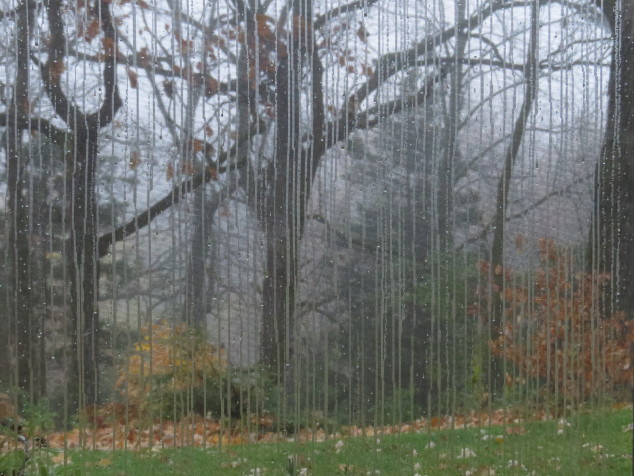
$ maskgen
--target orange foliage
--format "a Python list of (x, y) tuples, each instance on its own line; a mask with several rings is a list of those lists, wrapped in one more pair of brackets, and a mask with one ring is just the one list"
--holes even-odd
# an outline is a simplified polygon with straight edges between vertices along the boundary
[[(513, 273), (504, 270), (506, 284), (501, 296), (505, 310), (505, 324), (499, 336), (489, 343), (495, 356), (504, 358), (515, 365), (519, 373), (518, 381), (524, 381), (527, 377), (538, 378), (544, 383), (543, 390), (553, 393), (558, 392), (567, 399), (582, 400), (606, 394), (631, 381), (633, 377), (631, 362), (630, 346), (634, 341), (634, 323), (621, 312), (611, 316), (601, 316), (599, 311), (602, 286), (610, 279), (607, 274), (595, 275), (584, 273), (574, 274), (572, 260), (550, 240), (543, 239), (539, 242), (541, 266), (528, 286), (516, 284)], [(489, 265), (482, 263), (479, 269), (486, 274), (489, 270)]]
[(138, 85), (138, 73), (135, 71), (129, 68), (127, 68), (127, 74), (129, 79), (129, 83), (131, 88), (136, 89)]
[(60, 80), (61, 76), (66, 70), (66, 66), (62, 60), (54, 60), (50, 66), (49, 71), (50, 79), (57, 84)]
[(119, 369), (119, 377), (115, 386), (127, 399), (128, 403), (142, 412), (147, 409), (152, 399), (159, 404), (163, 396), (171, 396), (176, 392), (184, 392), (203, 385), (205, 380), (219, 376), (227, 369), (223, 351), (205, 340), (204, 336), (184, 324), (172, 325), (165, 322), (161, 322), (142, 329), (142, 339), (134, 345), (134, 350)]
[(4, 393), (0, 393), (0, 420), (11, 419), (16, 418), (16, 413), (10, 398), (8, 394)]

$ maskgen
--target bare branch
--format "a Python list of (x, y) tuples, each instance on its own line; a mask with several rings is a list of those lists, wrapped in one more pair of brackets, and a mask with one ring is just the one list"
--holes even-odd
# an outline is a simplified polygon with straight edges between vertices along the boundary
[[(107, 256), (110, 245), (123, 239), (147, 226), (150, 222), (174, 205), (178, 204), (189, 193), (203, 185), (217, 179), (218, 174), (243, 168), (249, 157), (242, 157), (237, 161), (232, 163), (228, 166), (214, 168), (209, 166), (173, 188), (169, 193), (146, 210), (142, 212), (123, 225), (110, 232), (103, 235), (98, 239), (98, 257)], [(250, 131), (239, 138), (230, 150), (219, 154), (218, 164), (223, 164), (236, 155), (237, 150), (242, 142), (246, 141), (256, 133), (263, 133), (266, 129), (265, 125), (260, 123), (252, 126)]]
[(357, 0), (348, 4), (337, 7), (332, 9), (326, 13), (316, 18), (314, 22), (314, 29), (316, 30), (320, 29), (328, 22), (334, 18), (345, 13), (364, 8), (367, 8), (379, 2), (376, 0)]
[[(532, 211), (536, 209), (553, 197), (563, 195), (569, 192), (579, 184), (591, 179), (594, 175), (594, 172), (578, 178), (562, 189), (552, 190), (524, 209), (514, 214), (505, 217), (505, 223), (522, 218)], [(493, 222), (489, 222), (475, 235), (470, 237), (456, 248), (458, 252), (467, 245), (480, 240), (486, 237), (493, 227)]]

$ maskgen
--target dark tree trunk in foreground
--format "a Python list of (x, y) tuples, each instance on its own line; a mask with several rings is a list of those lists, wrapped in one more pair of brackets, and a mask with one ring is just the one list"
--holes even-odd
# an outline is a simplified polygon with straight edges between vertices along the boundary
[(618, 11), (614, 0), (605, 0), (602, 4), (604, 12), (613, 28), (614, 40), (609, 85), (609, 98), (605, 139), (598, 168), (595, 213), (593, 219), (591, 242), (593, 247), (591, 267), (596, 270), (610, 274), (612, 278), (606, 290), (604, 304), (607, 316), (615, 311), (623, 311), (634, 318), (634, 3), (625, 0)]
[(292, 41), (288, 45), (288, 56), (279, 59), (277, 68), (276, 135), (276, 151), (273, 166), (270, 175), (270, 183), (265, 203), (266, 271), (263, 288), (262, 360), (276, 375), (281, 375), (290, 353), (291, 336), (296, 286), (298, 234), (299, 230), (295, 221), (297, 216), (296, 199), (296, 188), (302, 178), (297, 175), (301, 146), (299, 139), (299, 112), (300, 56), (299, 45)]
[(79, 408), (92, 404), (96, 401), (98, 393), (99, 345), (99, 324), (97, 304), (99, 265), (96, 245), (97, 227), (96, 171), (98, 147), (98, 131), (96, 127), (82, 128), (75, 135), (74, 150), (71, 173), (70, 189), (67, 196), (74, 210), (70, 215), (70, 226), (71, 236), (67, 251), (70, 257), (68, 261), (68, 272), (71, 284), (71, 315), (73, 319), (72, 330), (75, 356), (74, 363), (77, 367), (77, 374), (84, 377), (79, 379)]
[(208, 277), (206, 267), (216, 265), (209, 258), (209, 241), (212, 231), (214, 216), (221, 202), (221, 196), (217, 193), (210, 199), (205, 198), (205, 191), (201, 189), (195, 193), (194, 214), (194, 229), (188, 266), (188, 271), (185, 295), (184, 321), (189, 325), (205, 331), (207, 304), (212, 297), (206, 292), (213, 288), (213, 284)]
[[(539, 5), (536, 0), (532, 8), (529, 46), (525, 74), (526, 83), (523, 102), (512, 132), (511, 141), (507, 150), (502, 172), (497, 187), (496, 212), (493, 221), (493, 240), (491, 250), (490, 272), (491, 292), (491, 304), (489, 328), (491, 342), (497, 340), (502, 329), (504, 316), (504, 303), (502, 298), (505, 285), (504, 260), (504, 248), (506, 213), (513, 169), (520, 150), (529, 116), (537, 97), (539, 76), (538, 71), (538, 65)], [(501, 358), (491, 357), (489, 373), (489, 392), (492, 398), (501, 387), (504, 379)]]
[[(29, 90), (29, 53), (29, 44), (34, 16), (34, 5), (23, 1), (16, 11), (16, 69), (13, 95), (9, 104), (6, 127), (7, 185), (8, 255), (8, 290), (7, 301), (8, 319), (3, 319), (3, 336), (7, 336), (9, 345), (2, 345), (2, 352), (8, 354), (1, 359), (6, 370), (2, 376), (2, 383), (16, 385), (30, 401), (36, 401), (44, 394), (46, 378), (43, 373), (44, 341), (41, 326), (42, 322), (35, 313), (33, 286), (33, 257), (31, 251), (33, 230), (30, 230), (28, 185), (26, 179), (26, 166), (30, 160), (25, 153), (30, 150), (23, 142), (23, 136), (29, 125), (27, 119), (30, 105)], [(17, 374), (12, 380), (8, 373), (11, 367), (7, 364), (13, 359), (17, 360)]]
[(73, 356), (71, 358), (75, 372), (69, 379), (72, 406), (80, 408), (97, 402), (99, 391), (99, 363), (100, 357), (98, 299), (99, 265), (98, 258), (96, 176), (98, 164), (98, 134), (100, 129), (110, 124), (122, 104), (116, 84), (116, 64), (117, 50), (114, 27), (108, 2), (97, 2), (91, 12), (99, 22), (103, 36), (103, 96), (101, 106), (93, 113), (85, 114), (66, 94), (61, 85), (61, 78), (65, 69), (66, 41), (63, 16), (64, 6), (61, 1), (51, 1), (46, 6), (50, 36), (48, 56), (46, 63), (42, 64), (41, 73), (46, 92), (59, 118), (63, 120), (71, 132), (66, 151), (67, 170), (69, 174), (67, 200), (69, 238), (65, 246), (71, 300), (69, 308)]

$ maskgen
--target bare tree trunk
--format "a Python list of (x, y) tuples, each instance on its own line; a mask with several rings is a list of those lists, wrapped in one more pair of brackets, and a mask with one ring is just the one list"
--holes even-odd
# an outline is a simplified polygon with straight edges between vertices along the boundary
[[(462, 61), (467, 43), (467, 35), (462, 31), (456, 31), (456, 46), (454, 57), (453, 69), (450, 75), (449, 96), (449, 107), (446, 114), (445, 127), (445, 141), (443, 154), (440, 161), (438, 173), (437, 211), (438, 241), (438, 248), (441, 254), (451, 249), (453, 245), (453, 225), (452, 221), (454, 200), (454, 167), (458, 148), (457, 144), (458, 128), (460, 121), (459, 115), (462, 107), (461, 93), (463, 77), (463, 66)], [(466, 0), (458, 0), (456, 6), (455, 21), (457, 25), (462, 23), (466, 16)]]
[(215, 194), (213, 198), (205, 200), (204, 195), (204, 189), (200, 189), (195, 193), (194, 214), (194, 229), (189, 260), (189, 270), (187, 279), (185, 308), (188, 312), (188, 317), (185, 321), (190, 325), (204, 330), (207, 306), (207, 302), (210, 297), (204, 292), (210, 288), (206, 270), (207, 265), (215, 265), (209, 260), (208, 251), (208, 244), (211, 234), (214, 216), (221, 202), (219, 194)]
[[(29, 41), (34, 12), (33, 5), (24, 1), (17, 10), (16, 73), (13, 97), (9, 106), (6, 137), (8, 197), (7, 202), (7, 211), (9, 223), (8, 240), (8, 249), (9, 289), (8, 293), (9, 325), (7, 329), (11, 344), (2, 351), (12, 353), (17, 357), (17, 381), (13, 381), (28, 397), (31, 401), (39, 399), (43, 395), (45, 380), (44, 375), (40, 375), (44, 349), (44, 342), (39, 329), (40, 320), (34, 315), (32, 281), (31, 231), (29, 227), (29, 207), (28, 196), (24, 193), (27, 187), (25, 180), (25, 165), (28, 161), (23, 152), (23, 134), (28, 126), (27, 116), (29, 109)], [(9, 360), (7, 355), (6, 363), (7, 368)]]
[[(324, 127), (323, 93), (321, 84), (322, 66), (315, 48), (314, 34), (312, 30), (312, 4), (294, 0), (291, 7), (292, 27), (287, 45), (288, 51), (279, 54), (276, 76), (276, 152), (274, 161), (268, 171), (263, 220), (267, 246), (266, 255), (266, 272), (263, 284), (263, 313), (261, 343), (261, 359), (279, 378), (283, 375), (294, 351), (296, 286), (299, 243), (304, 230), (306, 208), (320, 160), (326, 149), (323, 135)], [(304, 149), (301, 141), (300, 120), (300, 87), (305, 59), (310, 59), (312, 72), (312, 128), (309, 147)]]
[[(530, 32), (530, 41), (525, 73), (526, 83), (524, 98), (520, 111), (512, 132), (511, 142), (508, 149), (503, 166), (503, 170), (497, 186), (496, 211), (493, 221), (493, 241), (491, 250), (490, 277), (492, 288), (491, 292), (492, 296), (489, 327), (491, 340), (496, 340), (501, 329), (504, 310), (504, 304), (502, 298), (504, 286), (504, 248), (506, 212), (513, 168), (523, 140), (527, 122), (538, 91), (538, 61), (539, 7), (538, 0), (535, 0), (532, 8)], [(502, 374), (501, 363), (498, 358), (492, 357), (489, 375), (489, 392), (492, 397), (500, 389), (504, 378)]]
[(47, 94), (55, 111), (73, 133), (67, 145), (67, 169), (71, 176), (67, 196), (68, 222), (70, 237), (66, 244), (68, 274), (70, 279), (72, 340), (73, 344), (75, 373), (69, 380), (71, 395), (77, 400), (71, 404), (79, 408), (96, 403), (99, 395), (99, 363), (100, 359), (99, 318), (97, 305), (99, 277), (96, 181), (98, 153), (98, 133), (101, 128), (111, 123), (122, 102), (118, 93), (116, 75), (117, 46), (111, 13), (107, 2), (97, 2), (95, 7), (104, 37), (103, 88), (104, 99), (96, 112), (85, 114), (69, 99), (61, 85), (61, 77), (67, 52), (63, 16), (63, 4), (57, 0), (46, 4), (48, 24), (50, 31), (49, 52), (47, 60), (41, 67), (41, 74)]
[(99, 336), (100, 332), (97, 306), (98, 290), (99, 263), (97, 253), (97, 205), (95, 185), (98, 144), (98, 129), (95, 127), (79, 129), (75, 135), (74, 151), (72, 155), (72, 178), (69, 182), (70, 187), (67, 196), (71, 205), (71, 212), (69, 217), (70, 241), (68, 268), (70, 278), (71, 302), (71, 311), (75, 349), (77, 370), (79, 377), (79, 408), (96, 403), (99, 392), (98, 379), (100, 356)]
[(624, 311), (634, 318), (634, 235), (634, 30), (634, 3), (623, 0), (618, 8), (615, 1), (606, 0), (600, 4), (613, 29), (613, 48), (610, 72), (606, 133), (597, 172), (595, 206), (590, 242), (592, 249), (590, 256), (590, 269), (603, 273), (609, 273), (612, 279), (605, 289), (603, 307), (604, 314), (609, 315), (616, 311)]
[(299, 50), (296, 44), (290, 43), (287, 57), (280, 59), (277, 70), (276, 137), (276, 150), (265, 207), (266, 261), (266, 273), (263, 286), (262, 360), (277, 376), (282, 375), (290, 353), (292, 323), (294, 312), (298, 233), (296, 217), (296, 188), (301, 177), (297, 176), (301, 150), (298, 142), (299, 130), (299, 85), (300, 71)]

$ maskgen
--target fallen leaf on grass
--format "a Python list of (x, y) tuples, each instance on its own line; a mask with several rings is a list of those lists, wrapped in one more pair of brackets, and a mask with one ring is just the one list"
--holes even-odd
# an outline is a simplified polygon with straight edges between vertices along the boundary
[(601, 452), (605, 449), (604, 448), (603, 446), (599, 444), (595, 445), (591, 445), (591, 443), (584, 443), (582, 446), (582, 448), (586, 448), (595, 453)]
[(51, 457), (51, 460), (54, 464), (59, 465), (66, 463), (67, 464), (72, 464), (72, 459), (68, 456), (67, 456), (65, 461), (64, 453), (59, 453)]
[(513, 425), (515, 426), (509, 426), (505, 428), (505, 431), (507, 435), (523, 435), (527, 432), (526, 431), (525, 427), (521, 425), (516, 425), (518, 426)]
[(516, 460), (509, 460), (507, 463), (506, 467), (509, 468), (520, 468), (523, 470), (525, 470), (526, 469), (524, 465), (518, 461)]
[(247, 461), (245, 457), (244, 459), (239, 459), (234, 461), (222, 463), (221, 466), (224, 469), (232, 468), (236, 468), (240, 466)]
[(340, 453), (342, 448), (343, 448), (344, 444), (343, 440), (338, 440), (335, 445), (335, 447), (336, 453)]
[(468, 448), (463, 448), (460, 453), (457, 457), (457, 459), (462, 459), (471, 458), (476, 456), (476, 453), (472, 450)]

